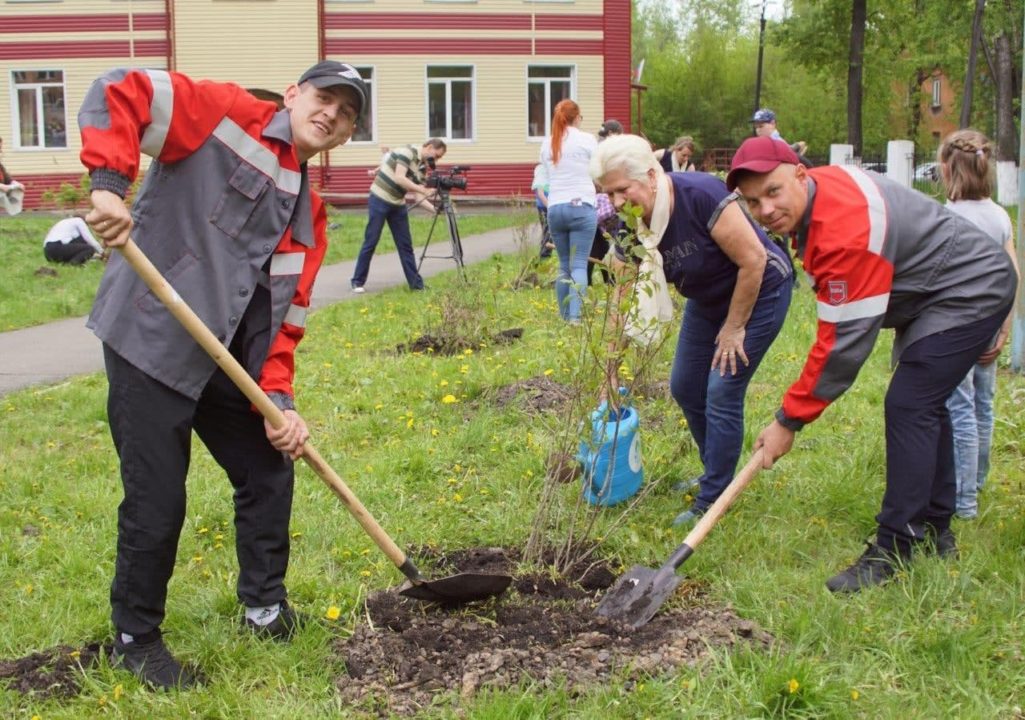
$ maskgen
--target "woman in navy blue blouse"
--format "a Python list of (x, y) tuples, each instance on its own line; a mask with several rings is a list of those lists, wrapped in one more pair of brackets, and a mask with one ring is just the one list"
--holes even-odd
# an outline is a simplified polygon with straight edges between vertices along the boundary
[(666, 173), (654, 158), (648, 142), (634, 135), (623, 135), (601, 142), (591, 164), (592, 176), (618, 209), (629, 202), (641, 208), (642, 232), (653, 232), (645, 244), (660, 256), (666, 282), (687, 299), (670, 378), (671, 393), (683, 411), (698, 448), (704, 471), (696, 480), (677, 484), (688, 491), (698, 487), (693, 504), (678, 515), (673, 524), (692, 524), (717, 499), (733, 477), (742, 448), (746, 389), (759, 363), (780, 330), (789, 307), (794, 275), (789, 258), (753, 223), (721, 180), (707, 173)]

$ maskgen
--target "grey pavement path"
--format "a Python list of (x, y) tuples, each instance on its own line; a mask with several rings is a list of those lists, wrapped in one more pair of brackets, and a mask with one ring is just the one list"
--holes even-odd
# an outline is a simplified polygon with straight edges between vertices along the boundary
[[(76, 375), (100, 371), (103, 367), (101, 343), (85, 326), (86, 317), (77, 317), (20, 330), (0, 333), (0, 396), (38, 384), (52, 384)], [(312, 299), (313, 309), (361, 296), (352, 293), (348, 284), (356, 261), (347, 261), (322, 267), (316, 282)], [(512, 253), (518, 249), (516, 228), (510, 227), (462, 239), (465, 265), (489, 258), (496, 253)], [(380, 252), (390, 244), (390, 236), (385, 232), (372, 262), (366, 289), (370, 293), (406, 284), (396, 252)], [(436, 257), (450, 254), (449, 240), (431, 240), (420, 273), (426, 278), (457, 268), (452, 258)], [(423, 250), (421, 246), (414, 249), (418, 259)], [(536, 240), (533, 236), (530, 241), (532, 247)]]

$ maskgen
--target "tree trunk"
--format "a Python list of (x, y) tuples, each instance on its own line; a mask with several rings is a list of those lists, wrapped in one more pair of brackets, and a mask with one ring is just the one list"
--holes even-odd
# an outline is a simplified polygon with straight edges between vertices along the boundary
[(862, 156), (862, 124), (861, 120), (862, 104), (862, 87), (864, 47), (867, 11), (866, 0), (853, 0), (847, 89), (847, 122), (848, 126), (847, 139), (849, 144), (853, 146), (855, 156)]
[(972, 32), (965, 79), (959, 125), (960, 129), (970, 127), (974, 84), (978, 51), (982, 36), (982, 23), (986, 0), (976, 0), (972, 26)]
[(908, 129), (908, 137), (912, 139), (917, 143), (918, 134), (922, 119), (922, 84), (929, 75), (925, 68), (918, 68), (915, 73), (909, 87), (909, 105), (910, 115)]
[(997, 160), (1017, 161), (1015, 129), (1013, 109), (1014, 79), (1015, 70), (1010, 37), (1006, 31), (1002, 31), (995, 39), (994, 45), (996, 59), (995, 63), (997, 72), (996, 81), (996, 148)]

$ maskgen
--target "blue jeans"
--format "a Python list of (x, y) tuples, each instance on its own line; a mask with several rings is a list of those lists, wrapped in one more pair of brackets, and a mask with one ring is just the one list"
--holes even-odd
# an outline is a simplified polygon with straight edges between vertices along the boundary
[(371, 194), (368, 201), (368, 218), (363, 244), (359, 253), (351, 282), (355, 286), (363, 286), (367, 280), (371, 260), (378, 244), (383, 227), (386, 221), (391, 232), (399, 257), (402, 269), (409, 287), (415, 290), (422, 289), (424, 284), (417, 268), (409, 225), (407, 208), (405, 204), (393, 205)]
[(670, 379), (670, 392), (683, 412), (698, 448), (704, 471), (700, 478), (700, 489), (694, 503), (695, 509), (705, 510), (716, 500), (733, 478), (742, 448), (744, 433), (744, 403), (747, 387), (761, 360), (781, 329), (791, 301), (793, 283), (789, 277), (779, 287), (761, 292), (745, 328), (744, 349), (750, 362), (746, 366), (738, 360), (737, 374), (720, 376), (718, 368), (711, 369), (712, 359), (716, 348), (715, 339), (726, 317), (725, 312), (710, 313), (691, 299), (686, 304)]
[(946, 404), (950, 415), (952, 425), (957, 493), (955, 511), (960, 517), (975, 517), (978, 511), (977, 494), (984, 484), (990, 467), (990, 451), (994, 420), (993, 407), (996, 379), (996, 362), (985, 366), (977, 364), (972, 368), (947, 400)]
[(549, 230), (559, 258), (559, 272), (556, 282), (556, 296), (560, 314), (563, 319), (573, 321), (580, 319), (583, 293), (587, 285), (587, 260), (597, 225), (597, 216), (593, 206), (586, 204), (574, 205), (567, 202), (549, 206), (548, 216)]

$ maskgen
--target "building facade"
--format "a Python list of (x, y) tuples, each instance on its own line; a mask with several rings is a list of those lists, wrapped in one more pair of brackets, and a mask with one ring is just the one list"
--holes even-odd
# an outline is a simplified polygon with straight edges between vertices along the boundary
[(585, 129), (596, 131), (607, 117), (630, 125), (630, 0), (0, 0), (0, 76), (8, 87), (0, 96), (0, 137), (4, 138), (3, 162), (12, 175), (26, 185), (26, 207), (40, 206), (43, 193), (66, 182), (77, 186), (84, 171), (78, 160), (80, 141), (75, 115), (92, 80), (113, 67), (145, 67), (180, 71), (197, 78), (233, 81), (244, 87), (282, 92), (305, 68), (321, 59), (343, 60), (357, 67), (371, 87), (371, 101), (351, 142), (311, 162), (313, 182), (333, 202), (358, 202), (367, 196), (368, 170), (376, 167), (385, 148), (439, 136), (449, 142), (444, 164), (470, 166), (468, 194), (498, 197), (526, 195), (555, 103), (568, 96), (580, 103)]

